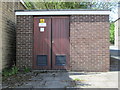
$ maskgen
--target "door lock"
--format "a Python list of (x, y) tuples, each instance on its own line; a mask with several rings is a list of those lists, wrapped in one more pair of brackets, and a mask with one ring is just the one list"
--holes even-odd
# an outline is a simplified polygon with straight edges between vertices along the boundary
[(54, 41), (51, 42), (54, 43)]

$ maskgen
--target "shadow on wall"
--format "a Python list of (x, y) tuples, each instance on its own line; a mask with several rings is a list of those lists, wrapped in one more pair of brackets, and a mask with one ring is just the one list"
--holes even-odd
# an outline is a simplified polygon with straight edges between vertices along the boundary
[[(3, 67), (3, 68), (6, 67), (4, 68), (12, 66), (14, 63), (15, 65), (16, 55), (16, 34), (15, 29), (16, 27), (14, 22), (10, 20), (6, 19), (5, 20), (6, 23), (2, 25), (6, 25), (4, 27), (6, 28), (3, 28), (3, 41), (2, 39), (3, 43), (2, 42), (3, 46), (3, 52), (2, 50), (3, 56), (3, 60), (4, 60), (3, 64), (4, 66)], [(5, 66), (4, 63), (5, 61), (6, 65)]]

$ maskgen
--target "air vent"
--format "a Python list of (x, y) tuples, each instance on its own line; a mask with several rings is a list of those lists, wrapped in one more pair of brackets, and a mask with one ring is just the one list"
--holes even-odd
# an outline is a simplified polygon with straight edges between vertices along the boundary
[(66, 65), (66, 55), (56, 55), (56, 65), (57, 65), (61, 66)]
[(46, 66), (47, 64), (47, 55), (37, 55), (37, 65), (40, 66)]

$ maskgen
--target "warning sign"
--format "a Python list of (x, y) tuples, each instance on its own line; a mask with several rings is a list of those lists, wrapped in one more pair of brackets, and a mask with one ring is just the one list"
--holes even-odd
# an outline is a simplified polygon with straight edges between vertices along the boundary
[(45, 23), (45, 19), (40, 19), (40, 23)]

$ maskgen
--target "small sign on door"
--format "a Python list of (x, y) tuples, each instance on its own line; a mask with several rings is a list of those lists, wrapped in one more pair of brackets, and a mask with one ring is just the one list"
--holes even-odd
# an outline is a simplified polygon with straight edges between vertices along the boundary
[(44, 32), (44, 28), (40, 28), (40, 32)]
[(46, 23), (39, 23), (39, 27), (46, 27)]

